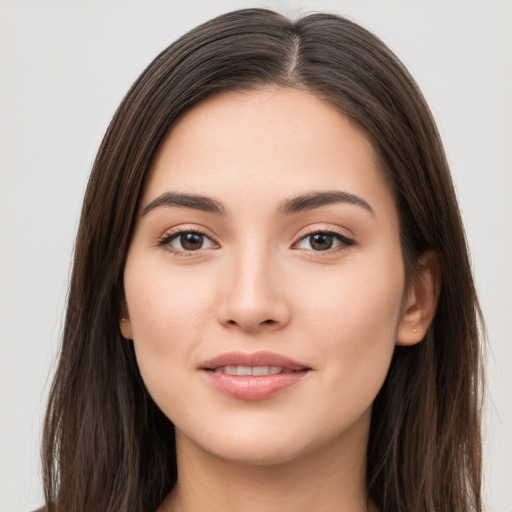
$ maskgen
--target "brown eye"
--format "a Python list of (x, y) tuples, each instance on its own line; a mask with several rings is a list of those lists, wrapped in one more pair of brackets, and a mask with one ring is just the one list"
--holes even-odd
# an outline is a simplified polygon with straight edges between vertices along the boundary
[(317, 233), (309, 236), (309, 242), (312, 249), (317, 251), (321, 251), (330, 249), (333, 245), (334, 238), (331, 234), (323, 233)]
[(326, 232), (321, 231), (313, 233), (303, 237), (295, 244), (295, 248), (310, 250), (317, 252), (326, 251), (339, 248), (348, 247), (354, 245), (355, 241), (347, 237), (340, 233), (325, 231)]
[(161, 239), (158, 245), (168, 248), (172, 252), (176, 254), (197, 251), (204, 249), (214, 248), (215, 246), (214, 242), (207, 236), (201, 232), (189, 231), (182, 231), (168, 234)]
[(197, 250), (202, 248), (204, 241), (204, 236), (200, 234), (196, 233), (186, 233), (182, 234), (178, 237), (182, 248), (185, 250), (192, 251)]

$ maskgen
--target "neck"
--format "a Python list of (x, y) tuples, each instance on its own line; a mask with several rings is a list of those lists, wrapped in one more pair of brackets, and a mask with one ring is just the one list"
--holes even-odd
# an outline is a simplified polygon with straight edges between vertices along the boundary
[(367, 500), (365, 477), (366, 450), (367, 436), (346, 436), (320, 448), (287, 461), (265, 465), (242, 464), (220, 458), (201, 450), (178, 432), (177, 437), (178, 482), (158, 512), (197, 512), (207, 510), (211, 512), (243, 511), (248, 512), (309, 512), (313, 510), (320, 512), (367, 512), (373, 509)]

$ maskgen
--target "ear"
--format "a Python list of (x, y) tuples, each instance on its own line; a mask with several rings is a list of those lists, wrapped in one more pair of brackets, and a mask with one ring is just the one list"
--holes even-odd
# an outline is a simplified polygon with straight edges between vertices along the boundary
[(419, 259), (416, 264), (416, 269), (406, 292), (406, 299), (404, 303), (403, 313), (398, 327), (397, 340), (398, 345), (408, 346), (416, 344), (423, 340), (434, 318), (438, 302), (441, 284), (441, 273), (439, 260), (437, 254), (433, 251), (426, 251)]
[(120, 330), (122, 335), (125, 339), (129, 340), (133, 339), (132, 328), (131, 322), (126, 302), (123, 298), (120, 302), (120, 314), (119, 320)]

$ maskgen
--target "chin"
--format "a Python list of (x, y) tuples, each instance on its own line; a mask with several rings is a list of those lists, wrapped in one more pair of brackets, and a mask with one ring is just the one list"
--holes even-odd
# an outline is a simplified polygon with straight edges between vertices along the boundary
[[(185, 443), (189, 450), (199, 451), (206, 455), (232, 464), (264, 467), (281, 465), (292, 461), (305, 460), (318, 455), (326, 454), (347, 444), (351, 445), (358, 444), (360, 435), (354, 437), (350, 432), (351, 428), (346, 432), (339, 428), (313, 429), (306, 423), (295, 422), (291, 426), (274, 421), (273, 424), (264, 426), (260, 422), (257, 428), (251, 426), (246, 423), (237, 425), (232, 423), (230, 427), (226, 425), (221, 428), (209, 428), (188, 436)], [(185, 435), (177, 431), (177, 437)]]
[(281, 464), (297, 458), (313, 449), (309, 441), (301, 438), (297, 429), (282, 428), (278, 430), (277, 425), (271, 425), (264, 429), (260, 423), (258, 428), (251, 427), (246, 424), (236, 426), (232, 423), (230, 427), (224, 424), (223, 428), (215, 428), (207, 427), (198, 432), (190, 432), (186, 435), (176, 427), (176, 436), (182, 441), (181, 445), (188, 450), (198, 451), (215, 458), (236, 464), (262, 466)]
[(293, 460), (296, 460), (307, 453), (308, 449), (283, 445), (276, 445), (267, 442), (263, 444), (259, 442), (252, 442), (248, 443), (232, 443), (228, 446), (221, 447), (217, 446), (209, 452), (212, 456), (230, 463), (244, 466), (260, 466), (260, 467), (281, 465)]

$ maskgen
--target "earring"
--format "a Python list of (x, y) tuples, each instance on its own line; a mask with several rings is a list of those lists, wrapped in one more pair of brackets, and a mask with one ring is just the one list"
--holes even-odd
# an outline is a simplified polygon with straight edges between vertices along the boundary
[(121, 319), (121, 322), (125, 322), (127, 320), (126, 317), (122, 316), (124, 317), (121, 317), (120, 321)]
[(415, 329), (414, 327), (412, 330), (413, 333), (416, 333), (417, 331), (416, 327)]

